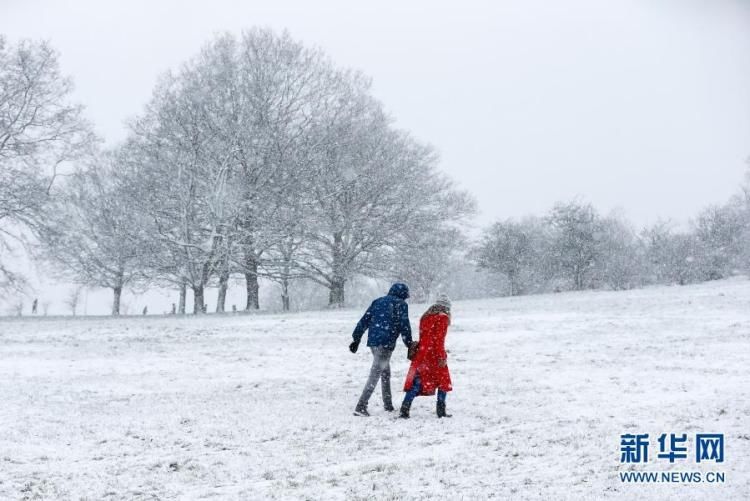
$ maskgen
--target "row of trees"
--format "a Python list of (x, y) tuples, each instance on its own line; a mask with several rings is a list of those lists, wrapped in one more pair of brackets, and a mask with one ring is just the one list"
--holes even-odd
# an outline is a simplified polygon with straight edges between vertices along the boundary
[[(177, 71), (164, 74), (145, 109), (131, 124), (128, 139), (114, 150), (63, 157), (77, 162), (74, 172), (53, 186), (54, 173), (41, 176), (44, 186), (33, 186), (34, 223), (15, 217), (38, 237), (38, 255), (53, 263), (64, 277), (84, 286), (106, 287), (114, 291), (112, 313), (118, 315), (123, 288), (170, 287), (179, 290), (179, 312), (184, 314), (187, 289), (192, 290), (194, 313), (205, 311), (205, 288), (218, 286), (217, 312), (224, 311), (230, 276), (244, 276), (248, 309), (259, 309), (259, 278), (264, 277), (280, 284), (286, 310), (290, 307), (289, 286), (293, 280), (308, 279), (328, 288), (330, 306), (343, 305), (346, 284), (354, 277), (410, 278), (415, 266), (438, 253), (448, 259), (461, 243), (460, 223), (474, 211), (474, 201), (438, 171), (435, 150), (395, 127), (380, 103), (371, 96), (369, 79), (359, 73), (336, 67), (322, 52), (304, 47), (286, 35), (255, 29), (236, 36), (220, 35)], [(57, 103), (68, 99), (69, 85), (58, 77), (56, 66), (45, 74), (46, 101)], [(39, 58), (56, 59), (47, 45), (23, 44), (13, 50), (29, 52), (27, 60), (18, 62), (23, 73)], [(427, 295), (440, 274), (432, 273), (415, 278), (419, 291)], [(20, 179), (34, 179), (24, 165)], [(87, 127), (86, 145), (94, 144)], [(72, 109), (78, 122), (80, 108)], [(65, 145), (77, 146), (72, 137)]]
[(480, 269), (502, 275), (507, 282), (507, 294), (514, 295), (564, 289), (580, 290), (594, 288), (627, 289), (650, 284), (683, 284), (719, 279), (750, 271), (750, 176), (738, 194), (724, 205), (708, 207), (695, 218), (687, 231), (677, 231), (670, 222), (660, 222), (639, 232), (623, 218), (616, 215), (602, 216), (589, 204), (579, 202), (559, 203), (543, 218), (530, 217), (520, 221), (509, 220), (497, 223), (484, 230), (481, 240), (472, 251), (471, 255)]
[(185, 313), (188, 290), (192, 291), (194, 313), (204, 312), (206, 287), (218, 287), (217, 311), (224, 311), (227, 289), (233, 277), (244, 279), (247, 309), (258, 309), (261, 278), (278, 283), (284, 308), (289, 310), (291, 285), (313, 282), (327, 288), (329, 305), (343, 305), (346, 286), (355, 278), (401, 279), (409, 283), (417, 299), (427, 298), (439, 283), (466, 281), (468, 260), (483, 270), (502, 275), (509, 295), (555, 290), (598, 288), (624, 289), (652, 283), (685, 283), (722, 278), (746, 270), (750, 261), (750, 181), (727, 204), (706, 208), (693, 222), (689, 231), (677, 231), (666, 222), (638, 231), (621, 216), (602, 216), (591, 205), (579, 202), (557, 204), (545, 217), (499, 222), (486, 229), (467, 257), (463, 223), (475, 210), (475, 202), (438, 171), (436, 152), (396, 127), (371, 93), (369, 80), (357, 72), (338, 68), (322, 53), (269, 30), (251, 30), (239, 36), (219, 35), (179, 69), (163, 76), (143, 112), (130, 123), (128, 139), (112, 150), (102, 151), (90, 125), (83, 119), (81, 106), (71, 102), (72, 83), (60, 74), (55, 51), (48, 44), (25, 41), (11, 46), (0, 36), (0, 290), (23, 287), (23, 277), (7, 264), (10, 253), (20, 245), (32, 248), (34, 256), (54, 264), (58, 274), (80, 286), (110, 288), (113, 293), (112, 313), (118, 315), (124, 288), (169, 287), (179, 292), (178, 312)]

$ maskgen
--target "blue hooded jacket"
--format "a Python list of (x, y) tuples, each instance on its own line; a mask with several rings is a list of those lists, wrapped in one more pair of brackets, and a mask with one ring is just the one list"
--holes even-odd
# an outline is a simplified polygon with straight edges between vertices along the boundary
[(408, 315), (408, 306), (405, 301), (409, 296), (409, 289), (404, 283), (396, 283), (391, 286), (388, 295), (374, 300), (356, 326), (352, 335), (355, 342), (359, 343), (365, 331), (369, 329), (367, 347), (383, 347), (390, 350), (394, 349), (397, 340), (400, 334), (404, 343), (407, 347), (412, 343), (411, 328)]

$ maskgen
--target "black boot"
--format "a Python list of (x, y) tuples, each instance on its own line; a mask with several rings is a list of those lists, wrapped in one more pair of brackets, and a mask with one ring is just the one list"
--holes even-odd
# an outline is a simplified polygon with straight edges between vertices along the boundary
[(367, 406), (365, 405), (358, 404), (355, 409), (354, 414), (356, 416), (365, 417), (369, 417), (370, 415), (367, 409)]
[(405, 400), (402, 404), (400, 411), (400, 416), (398, 417), (406, 419), (410, 418), (410, 413), (411, 401), (406, 402), (408, 401)]
[(442, 402), (438, 401), (437, 404), (437, 414), (438, 418), (442, 418), (444, 417), (449, 418), (453, 416), (451, 415), (446, 413), (446, 406), (445, 402)]
[(385, 411), (390, 412), (394, 411), (395, 409), (392, 403), (385, 403), (384, 406)]

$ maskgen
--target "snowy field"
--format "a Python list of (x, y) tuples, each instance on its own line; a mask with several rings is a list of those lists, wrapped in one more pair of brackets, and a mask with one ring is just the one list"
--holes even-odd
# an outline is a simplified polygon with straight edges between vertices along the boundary
[[(740, 279), (687, 287), (667, 287), (625, 292), (588, 292), (454, 303), (454, 320), (447, 342), (455, 390), (447, 397), (452, 419), (436, 419), (433, 398), (419, 397), (407, 422), (381, 410), (378, 389), (370, 402), (370, 419), (351, 415), (370, 365), (369, 351), (351, 355), (346, 348), (360, 311), (177, 319), (161, 318), (0, 320), (0, 499), (468, 499), (750, 499), (750, 281)], [(620, 464), (620, 434), (650, 432), (654, 459), (658, 433), (725, 433), (725, 463), (696, 465), (692, 457), (671, 467), (674, 471), (725, 471), (726, 484), (633, 485), (620, 483), (618, 471), (669, 471), (666, 459), (631, 468)], [(395, 398), (398, 406), (407, 363), (403, 346), (398, 345), (393, 362)], [(424, 305), (411, 305), (412, 320), (415, 325)]]

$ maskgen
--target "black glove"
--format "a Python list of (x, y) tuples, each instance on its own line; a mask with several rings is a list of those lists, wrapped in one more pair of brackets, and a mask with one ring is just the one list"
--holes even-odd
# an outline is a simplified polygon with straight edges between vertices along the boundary
[(418, 341), (413, 341), (409, 346), (407, 350), (407, 359), (411, 361), (412, 360), (414, 359), (417, 353), (419, 345)]
[(349, 345), (349, 349), (352, 353), (356, 353), (358, 349), (359, 343), (359, 341), (354, 341)]

